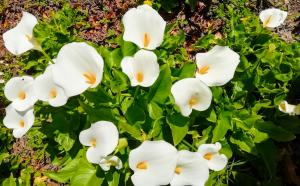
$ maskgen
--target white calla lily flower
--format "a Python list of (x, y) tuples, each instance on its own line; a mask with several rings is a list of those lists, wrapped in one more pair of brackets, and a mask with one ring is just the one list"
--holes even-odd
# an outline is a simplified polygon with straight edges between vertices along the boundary
[(33, 86), (34, 80), (32, 77), (28, 76), (24, 76), (20, 77), (14, 77), (9, 80), (6, 84), (4, 90), (5, 97), (10, 101), (12, 101), (12, 107), (19, 111), (24, 111), (28, 109), (34, 105), (37, 100), (36, 95), (35, 95)]
[(52, 70), (54, 66), (55, 65), (49, 65), (46, 69), (44, 73), (36, 78), (34, 82), (34, 87), (35, 93), (38, 99), (44, 101), (48, 102), (50, 105), (56, 107), (64, 105), (67, 103), (68, 97), (65, 92), (63, 88), (56, 84), (53, 79)]
[(178, 158), (178, 154), (176, 148), (170, 144), (164, 141), (161, 140), (157, 141), (144, 141), (140, 146), (133, 150), (129, 154), (129, 164), (130, 168), (135, 172), (131, 177), (132, 182), (136, 186), (149, 186), (164, 185), (169, 184), (173, 177), (175, 168), (176, 168), (176, 163)]
[(268, 9), (261, 11), (259, 17), (262, 22), (264, 27), (274, 28), (280, 26), (285, 20), (287, 16), (287, 12), (279, 9), (273, 8), (269, 8), (271, 9)]
[(140, 50), (132, 57), (124, 57), (122, 61), (121, 62), (121, 67), (123, 72), (127, 75), (130, 80), (132, 86), (136, 86), (139, 85), (144, 87), (148, 87), (152, 85), (157, 79), (159, 75), (159, 71), (160, 71), (158, 62), (157, 61), (157, 57), (154, 52), (144, 50)]
[(101, 159), (105, 157), (114, 151), (115, 148), (117, 147), (118, 143), (119, 134), (117, 128), (112, 122), (106, 121), (99, 121), (91, 125), (91, 127), (87, 129), (80, 132), (79, 136), (79, 140), (82, 145), (89, 146), (89, 147), (86, 154), (87, 160), (92, 163), (99, 163)]
[(235, 52), (228, 47), (226, 46), (214, 46), (211, 50), (205, 53), (197, 53), (196, 56), (197, 69), (196, 76), (198, 78), (202, 81), (209, 86), (221, 86), (225, 84), (230, 81), (233, 77), (236, 69), (240, 61), (240, 55)]
[(279, 110), (282, 112), (286, 113), (290, 115), (300, 115), (300, 104), (298, 105), (294, 105), (290, 104), (286, 101), (282, 101), (279, 105)]
[(209, 177), (209, 170), (207, 165), (205, 161), (201, 158), (199, 158), (199, 154), (194, 152), (192, 152), (185, 150), (183, 150), (178, 152), (179, 153), (179, 157), (177, 163), (176, 169), (175, 170), (175, 174), (170, 184), (172, 186), (181, 186), (185, 185), (196, 186), (204, 186)]
[(27, 131), (31, 128), (34, 123), (34, 118), (33, 108), (28, 109), (28, 110), (23, 112), (19, 112), (13, 108), (12, 104), (10, 104), (6, 109), (6, 115), (3, 121), (4, 126), (5, 126), (10, 129), (13, 129), (13, 136), (16, 138), (20, 138), (27, 133)]
[(113, 166), (118, 170), (122, 168), (123, 166), (122, 161), (116, 156), (109, 156), (102, 158), (99, 163), (100, 167), (105, 171), (111, 170), (110, 169), (110, 167)]
[(23, 15), (20, 21), (17, 25), (17, 26), (6, 32), (3, 35), (4, 44), (8, 51), (15, 55), (19, 55), (27, 51), (32, 49), (41, 50), (41, 48), (39, 44), (38, 44), (33, 36), (33, 30), (35, 26), (38, 22), (35, 16), (27, 12), (23, 12)]
[(219, 151), (221, 148), (221, 144), (218, 142), (214, 143), (216, 144), (203, 144), (199, 146), (198, 151), (199, 155), (207, 162), (208, 168), (215, 171), (219, 171), (225, 168), (226, 165), (228, 161), (228, 159), (224, 154), (220, 154)]
[(136, 8), (132, 8), (126, 12), (122, 19), (125, 31), (124, 32), (123, 39), (126, 41), (130, 41), (134, 43), (140, 47), (140, 48), (144, 48), (149, 50), (153, 50), (162, 44), (164, 35), (164, 31), (166, 26), (166, 23), (156, 10), (155, 10), (150, 6), (144, 4)]
[(74, 42), (65, 45), (61, 48), (58, 54), (53, 70), (52, 70), (54, 82), (64, 88), (65, 91), (68, 97), (78, 95), (82, 93), (89, 88), (94, 88), (98, 86), (102, 79), (103, 73), (104, 63), (102, 57), (98, 53), (95, 48), (83, 42)]
[(209, 87), (203, 83), (203, 82), (196, 78), (187, 78), (180, 80), (173, 84), (171, 90), (171, 92), (175, 100), (176, 105), (179, 106), (182, 115), (185, 116), (189, 116), (192, 112), (193, 109), (200, 111), (203, 111), (209, 108), (212, 98), (212, 93)]

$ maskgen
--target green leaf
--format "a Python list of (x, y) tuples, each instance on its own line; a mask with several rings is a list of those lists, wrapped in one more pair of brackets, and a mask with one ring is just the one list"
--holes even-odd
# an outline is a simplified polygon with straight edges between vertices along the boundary
[(246, 134), (241, 131), (239, 131), (230, 137), (230, 142), (237, 145), (240, 149), (244, 151), (252, 154), (257, 155), (257, 151), (255, 145), (250, 137)]
[(268, 139), (269, 139), (269, 135), (266, 133), (260, 131), (255, 128), (253, 128), (248, 131), (246, 132), (248, 132), (252, 135), (254, 139), (253, 140), (254, 143), (260, 143)]
[(110, 172), (106, 175), (107, 182), (108, 180), (108, 185), (111, 186), (119, 186), (119, 184), (120, 174), (116, 171), (112, 172), (114, 173)]
[(100, 88), (96, 91), (92, 91), (91, 89), (87, 91), (84, 92), (84, 96), (91, 102), (98, 103), (104, 103), (113, 102), (114, 100), (111, 96), (107, 95), (109, 94), (105, 92), (103, 88)]
[(81, 158), (82, 157), (76, 157), (76, 158), (69, 162), (68, 162), (66, 166), (61, 169), (57, 172), (46, 172), (45, 175), (50, 178), (61, 183), (66, 183), (73, 176), (75, 172), (78, 168)]
[(210, 126), (208, 127), (202, 131), (202, 136), (200, 140), (198, 141), (196, 146), (200, 146), (201, 144), (205, 144), (208, 140), (211, 135), (212, 131), (212, 126)]
[(152, 123), (152, 128), (149, 133), (147, 137), (148, 137), (148, 139), (154, 138), (158, 136), (159, 136), (160, 133), (161, 135), (163, 122), (162, 121), (163, 117), (162, 117), (160, 118), (159, 118), (152, 122), (153, 124)]
[[(284, 116), (286, 117), (278, 118), (276, 121), (277, 125), (278, 124), (286, 130), (287, 130), (292, 133), (295, 134), (300, 134), (300, 119), (296, 116), (293, 117), (289, 116)], [(0, 159), (1, 161), (1, 157)]]
[(218, 172), (211, 172), (213, 173), (209, 174), (209, 177), (205, 184), (205, 186), (213, 186), (218, 185), (216, 183), (218, 175)]
[(223, 140), (225, 141), (220, 141), (222, 146), (222, 149), (220, 151), (221, 154), (225, 154), (228, 159), (230, 159), (232, 157), (233, 153), (231, 148), (228, 142), (226, 141), (228, 140)]
[(57, 143), (61, 145), (65, 151), (69, 151), (73, 146), (75, 142), (75, 137), (72, 138), (69, 133), (59, 133), (54, 139)]
[(104, 60), (104, 61), (109, 67), (110, 68), (115, 67), (119, 67), (122, 59), (123, 57), (122, 52), (120, 48), (115, 49), (111, 51), (103, 47), (102, 49), (101, 47), (101, 55), (103, 56)]
[(258, 122), (255, 124), (255, 128), (262, 132), (266, 133), (273, 139), (280, 142), (290, 141), (296, 138), (295, 135), (279, 126), (277, 126), (270, 121), (260, 121), (262, 122)]
[(110, 108), (94, 108), (86, 104), (81, 101), (80, 100), (80, 105), (87, 114), (88, 116), (88, 120), (92, 123), (103, 120), (114, 122), (117, 120), (115, 120), (115, 116), (114, 114)]
[(110, 86), (111, 90), (115, 93), (119, 93), (120, 92), (128, 89), (128, 84), (129, 86), (127, 79), (128, 81), (128, 77), (122, 72), (118, 70), (113, 69), (115, 70), (111, 71), (113, 72), (114, 79), (110, 81), (108, 82), (110, 82)]
[(137, 46), (131, 42), (125, 41), (122, 39), (121, 39), (122, 41), (120, 43), (121, 48), (123, 56), (123, 57), (128, 56), (133, 56), (136, 52), (137, 50)]
[(196, 64), (194, 63), (185, 63), (180, 72), (180, 74), (178, 78), (181, 79), (185, 78), (194, 77), (196, 69)]
[[(165, 35), (164, 41), (163, 42), (161, 46), (161, 48), (162, 48), (166, 49), (170, 51), (178, 49), (179, 47), (183, 45), (185, 38), (185, 32), (184, 34), (183, 30), (179, 30), (177, 33), (172, 35), (168, 33), (166, 34)], [(173, 0), (172, 2), (174, 2)]]
[(8, 157), (9, 157), (9, 153), (5, 152), (7, 153), (1, 153), (0, 156), (0, 165), (1, 165), (3, 160)]
[(209, 117), (205, 118), (209, 121), (215, 123), (217, 121), (217, 117), (215, 112), (214, 109), (211, 109)]
[(240, 58), (240, 63), (237, 68), (236, 71), (239, 72), (243, 72), (248, 68), (251, 66), (249, 62), (245, 56), (243, 55), (241, 55)]
[(149, 115), (152, 119), (156, 119), (162, 117), (163, 115), (163, 111), (161, 107), (155, 102), (151, 101), (148, 105), (148, 109)]
[(275, 145), (271, 140), (268, 140), (261, 143), (257, 143), (256, 146), (258, 152), (262, 157), (265, 163), (269, 173), (270, 177), (274, 177), (276, 175), (277, 159), (278, 158), (277, 156), (278, 152)]
[(120, 120), (118, 124), (118, 125), (120, 128), (122, 130), (128, 133), (133, 137), (138, 140), (141, 140), (142, 138), (142, 134), (140, 130), (134, 126), (131, 125), (127, 123), (125, 119), (124, 120)]
[(174, 145), (176, 145), (180, 143), (186, 135), (188, 131), (189, 127), (189, 118), (184, 117), (180, 114), (178, 113), (176, 113), (167, 117), (167, 122), (171, 128)]
[(138, 104), (135, 103), (133, 104), (128, 108), (126, 114), (125, 112), (125, 116), (128, 122), (132, 124), (136, 124), (137, 122), (142, 123), (145, 121), (146, 117), (146, 115), (144, 111)]
[(17, 185), (14, 177), (13, 176), (12, 172), (10, 176), (10, 177), (5, 179), (2, 183), (2, 186), (16, 186)]
[(213, 131), (213, 135), (212, 142), (214, 143), (218, 141), (224, 137), (229, 129), (231, 128), (231, 124), (230, 121), (231, 117), (231, 113), (229, 112), (221, 112), (218, 121), (217, 119), (217, 124)]
[(170, 95), (171, 91), (172, 82), (171, 77), (171, 73), (170, 69), (168, 65), (165, 65), (161, 67), (161, 69), (159, 77), (154, 84), (150, 89), (148, 97), (149, 102), (152, 101), (154, 101), (158, 103), (163, 104), (169, 95)]
[(79, 162), (79, 166), (74, 173), (70, 180), (70, 185), (75, 186), (97, 186), (101, 185), (104, 179), (105, 178), (101, 178), (96, 175), (97, 171), (95, 167), (91, 164), (84, 158), (82, 158)]

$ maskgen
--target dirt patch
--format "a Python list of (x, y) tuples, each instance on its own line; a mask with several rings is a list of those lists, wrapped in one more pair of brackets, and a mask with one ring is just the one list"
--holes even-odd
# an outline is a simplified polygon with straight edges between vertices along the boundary
[[(37, 154), (37, 151), (36, 151), (31, 147), (28, 144), (26, 136), (23, 137), (15, 141), (10, 152), (11, 155), (14, 156), (18, 157), (22, 166), (27, 167), (29, 166), (33, 168), (35, 172), (38, 171), (42, 173), (48, 171), (56, 171), (60, 169), (60, 167), (55, 165), (51, 164), (51, 160), (49, 156), (45, 154), (41, 154), (41, 153)], [(36, 177), (34, 181), (35, 183), (40, 182), (46, 183), (48, 185), (56, 186), (61, 185), (51, 180), (45, 176), (41, 176), (43, 177)], [(38, 151), (41, 152), (41, 150)]]
[(20, 158), (21, 163), (25, 163), (29, 166), (31, 166), (37, 171), (55, 171), (59, 169), (59, 166), (55, 166), (51, 164), (51, 160), (50, 157), (44, 154), (41, 158), (40, 156), (42, 155), (38, 155), (34, 149), (28, 145), (26, 136), (23, 137), (17, 140), (13, 145), (13, 146), (11, 150), (11, 154)]

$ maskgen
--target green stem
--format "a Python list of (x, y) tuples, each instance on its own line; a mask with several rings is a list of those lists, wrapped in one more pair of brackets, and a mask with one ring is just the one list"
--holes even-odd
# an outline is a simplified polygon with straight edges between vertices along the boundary
[(182, 143), (183, 143), (192, 149), (196, 151), (198, 149), (196, 148), (185, 140), (183, 140)]
[(137, 86), (137, 87), (134, 94), (134, 98), (135, 100), (139, 92), (140, 88), (140, 86)]
[(54, 64), (54, 62), (48, 54), (42, 49), (43, 50), (40, 50), (42, 53), (48, 60), (49, 61), (53, 64)]

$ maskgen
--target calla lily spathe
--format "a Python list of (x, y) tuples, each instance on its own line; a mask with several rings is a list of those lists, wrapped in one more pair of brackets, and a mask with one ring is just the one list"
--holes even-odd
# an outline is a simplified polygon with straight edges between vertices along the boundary
[(200, 111), (203, 111), (209, 108), (212, 98), (212, 93), (208, 86), (203, 83), (203, 82), (196, 78), (187, 78), (180, 80), (173, 84), (171, 90), (171, 92), (175, 100), (176, 105), (180, 108), (181, 114), (184, 116), (189, 116), (192, 112), (193, 109)]
[(111, 166), (115, 167), (118, 170), (122, 168), (123, 166), (122, 161), (116, 156), (107, 156), (100, 160), (99, 164), (101, 168), (105, 171), (106, 171), (110, 170)]
[(130, 168), (135, 172), (131, 177), (132, 182), (136, 186), (148, 186), (165, 185), (169, 184), (172, 179), (176, 167), (176, 163), (178, 158), (178, 154), (176, 148), (170, 144), (164, 141), (161, 140), (157, 141), (145, 141), (137, 148), (132, 150), (129, 154), (129, 164)]
[(236, 69), (240, 61), (240, 56), (235, 52), (228, 47), (226, 46), (214, 46), (211, 50), (205, 53), (197, 53), (196, 56), (197, 69), (196, 73), (196, 77), (200, 79), (202, 81), (209, 86), (221, 86), (225, 84), (230, 81), (233, 77)]
[(15, 55), (19, 55), (27, 51), (32, 49), (41, 50), (41, 48), (39, 44), (38, 44), (33, 36), (33, 30), (35, 26), (38, 22), (35, 16), (27, 12), (23, 12), (23, 15), (20, 21), (17, 25), (17, 26), (6, 32), (3, 35), (4, 44), (8, 51)]
[(148, 87), (152, 85), (157, 79), (159, 75), (159, 65), (157, 61), (157, 56), (152, 51), (140, 50), (132, 57), (124, 57), (122, 61), (121, 62), (121, 67), (123, 72), (127, 75), (130, 80), (132, 86), (136, 86), (139, 85), (144, 87)]
[(201, 158), (199, 158), (199, 154), (194, 152), (192, 152), (185, 150), (183, 150), (178, 152), (179, 156), (177, 163), (176, 169), (175, 170), (175, 174), (170, 184), (172, 186), (181, 186), (185, 185), (194, 186), (204, 186), (206, 181), (208, 180), (209, 174), (209, 170), (207, 165), (205, 161)]
[(48, 102), (51, 106), (57, 107), (66, 104), (68, 98), (63, 88), (56, 84), (53, 79), (52, 70), (54, 67), (54, 65), (49, 65), (43, 74), (37, 77), (34, 82), (34, 87), (35, 93), (38, 99), (44, 101)]
[(115, 148), (117, 147), (118, 143), (119, 134), (116, 126), (112, 123), (108, 121), (99, 121), (93, 124), (92, 124), (90, 128), (85, 130), (81, 131), (79, 135), (79, 140), (82, 145), (89, 146), (89, 147), (86, 154), (87, 160), (92, 163), (99, 163), (103, 158), (107, 156), (114, 151)]
[(300, 104), (298, 105), (294, 105), (290, 104), (286, 101), (282, 101), (279, 105), (279, 110), (282, 112), (286, 113), (290, 115), (300, 115)]
[(226, 165), (228, 161), (227, 157), (223, 154), (220, 154), (219, 152), (221, 148), (221, 144), (218, 142), (214, 143), (216, 144), (203, 144), (199, 146), (198, 151), (199, 155), (206, 161), (208, 168), (215, 171), (219, 171), (225, 168)]
[(285, 20), (287, 16), (287, 12), (279, 9), (274, 8), (270, 8), (270, 9), (263, 10), (260, 14), (259, 17), (262, 22), (264, 27), (268, 27), (273, 28), (280, 26)]
[(6, 115), (3, 121), (4, 126), (5, 126), (10, 129), (13, 129), (13, 136), (16, 138), (20, 138), (27, 133), (27, 131), (31, 128), (34, 123), (34, 118), (33, 108), (28, 109), (28, 110), (23, 112), (19, 112), (13, 108), (12, 104), (10, 104), (6, 109)]
[(55, 64), (53, 70), (52, 70), (54, 82), (60, 86), (64, 88), (66, 95), (69, 97), (81, 94), (82, 93), (89, 88), (95, 88), (101, 82), (103, 74), (104, 63), (102, 58), (95, 49), (91, 46), (83, 42), (74, 42), (65, 45), (61, 48), (57, 56)]
[(37, 100), (37, 98), (34, 92), (34, 90), (33, 86), (34, 80), (32, 77), (28, 76), (23, 76), (21, 77), (15, 77), (10, 79), (6, 84), (4, 90), (5, 97), (10, 101), (12, 101), (12, 107), (19, 111), (24, 111), (28, 109), (34, 105)]
[(134, 43), (141, 48), (147, 49), (149, 50), (153, 50), (162, 44), (164, 35), (164, 31), (166, 26), (166, 23), (156, 10), (155, 10), (150, 6), (145, 4), (137, 7), (138, 8), (133, 8), (127, 11), (123, 17), (122, 20), (125, 29), (123, 37), (124, 41), (129, 41)]

